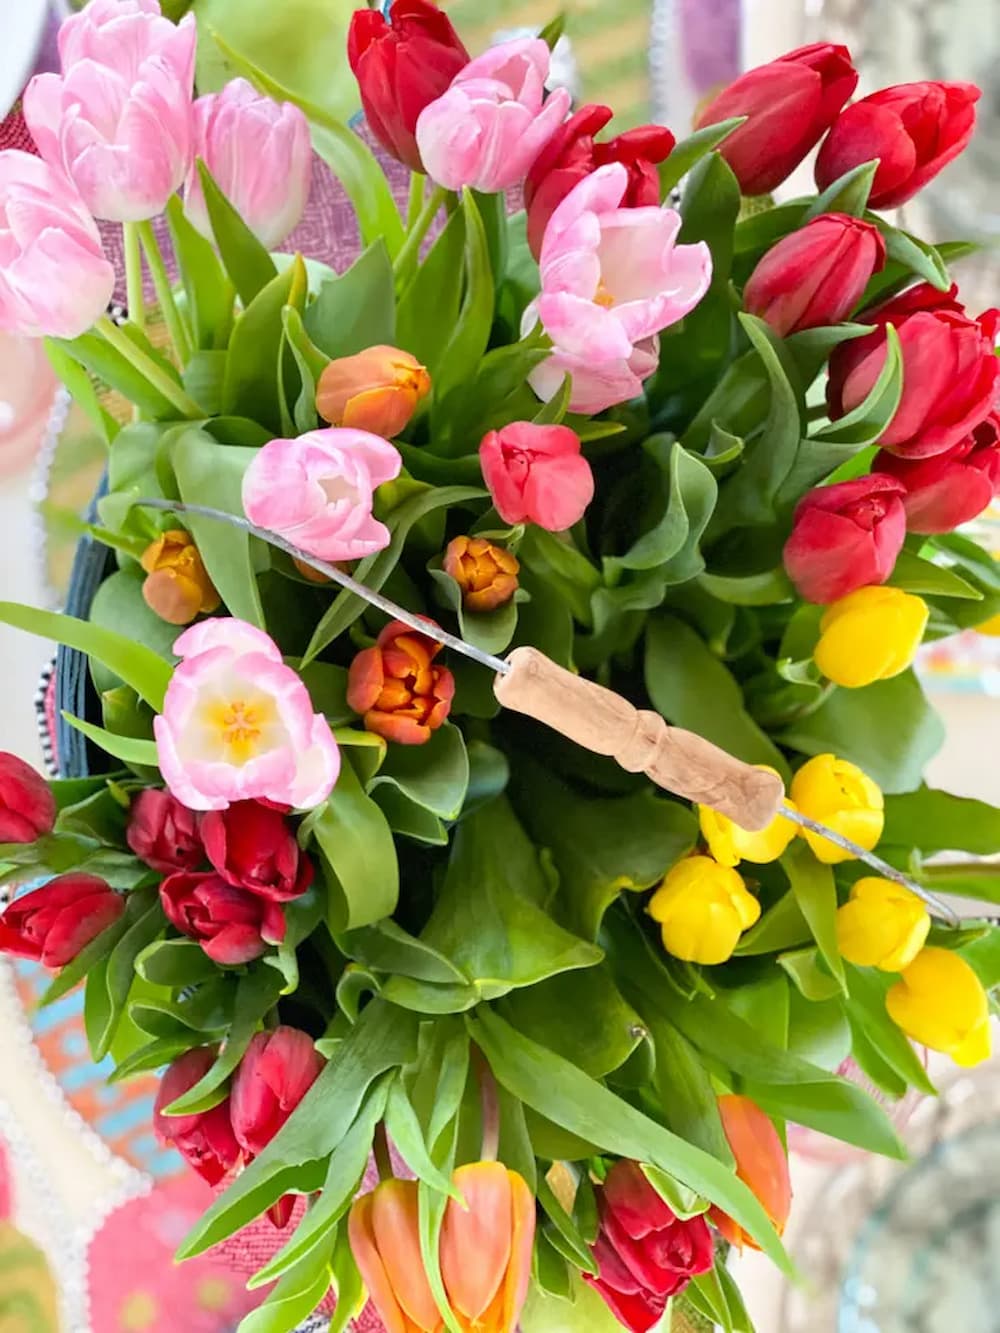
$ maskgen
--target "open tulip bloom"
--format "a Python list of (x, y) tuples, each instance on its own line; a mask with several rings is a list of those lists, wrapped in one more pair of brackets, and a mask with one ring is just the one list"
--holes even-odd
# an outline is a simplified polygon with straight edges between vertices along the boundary
[[(56, 971), (54, 997), (83, 982), (95, 1059), (118, 1058), (117, 1077), (160, 1073), (154, 1128), (218, 1194), (179, 1252), (190, 1257), (250, 1227), (266, 1305), (245, 1327), (287, 1333), (320, 1307), (344, 1330), (367, 1302), (388, 1333), (647, 1332), (679, 1310), (748, 1329), (733, 1282), (712, 1278), (731, 1244), (757, 1247), (788, 1272), (780, 1235), (791, 1207), (785, 1121), (899, 1157), (891, 1111), (837, 1073), (848, 1060), (889, 1100), (929, 1088), (923, 1046), (972, 1064), (990, 1053), (990, 990), (1000, 982), (996, 927), (954, 931), (930, 890), (956, 872), (936, 852), (1000, 852), (1000, 811), (929, 788), (923, 774), (943, 735), (912, 668), (922, 641), (990, 622), (1000, 610), (993, 560), (955, 527), (979, 515), (1000, 488), (997, 316), (951, 284), (948, 254), (898, 231), (877, 209), (913, 196), (969, 142), (978, 92), (971, 85), (907, 84), (851, 103), (858, 77), (845, 47), (820, 42), (746, 73), (702, 111), (694, 140), (681, 125), (620, 130), (609, 106), (574, 107), (553, 79), (545, 36), (523, 35), (471, 57), (449, 19), (428, 0), (355, 13), (346, 52), (368, 128), (357, 135), (226, 47), (232, 83), (197, 95), (194, 18), (174, 24), (153, 0), (94, 0), (62, 28), (60, 69), (31, 84), (24, 107), (40, 153), (0, 152), (0, 331), (45, 336), (55, 366), (109, 447), (109, 473), (89, 523), (72, 618), (0, 603), (0, 620), (65, 644), (56, 679), (61, 772), (51, 781), (0, 753), (0, 882), (20, 885), (0, 919), (0, 948)], [(767, 819), (704, 783), (692, 804), (652, 784), (663, 718), (734, 755), (746, 780), (789, 792)], [(313, 172), (311, 141), (341, 179), (359, 234), (335, 272), (307, 255), (272, 255), (300, 221)], [(560, 676), (570, 732), (626, 726), (617, 765), (511, 709), (509, 651)], [(822, 196), (741, 205), (778, 187), (817, 144)], [(95, 219), (124, 225), (127, 314), (107, 315), (115, 277)], [(882, 859), (874, 874), (823, 829)]]

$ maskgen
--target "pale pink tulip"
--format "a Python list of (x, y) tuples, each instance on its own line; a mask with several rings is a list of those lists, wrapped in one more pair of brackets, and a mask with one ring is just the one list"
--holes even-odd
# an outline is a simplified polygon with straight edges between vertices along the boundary
[(340, 766), (339, 750), (325, 717), (314, 712), (307, 689), (295, 671), (284, 663), (279, 649), (266, 633), (236, 618), (212, 618), (189, 628), (173, 645), (180, 659), (168, 686), (162, 714), (153, 720), (160, 768), (169, 791), (183, 804), (192, 810), (222, 810), (237, 800), (264, 799), (304, 810), (325, 802), (336, 781)]
[(446, 93), (425, 107), (417, 121), (416, 140), (427, 173), (436, 183), (454, 191), (468, 186), (483, 192), (499, 192), (523, 181), (536, 158), (563, 121), (570, 106), (570, 93), (559, 87), (546, 98), (544, 86), (549, 73), (550, 51), (540, 38), (519, 38), (496, 45), (468, 64), (456, 75)]
[(485, 436), (480, 447), (480, 460), (484, 478), (500, 517), (508, 523), (532, 522), (550, 531), (564, 531), (581, 519), (594, 494), (594, 480), (590, 465), (581, 453), (581, 440), (571, 428), (561, 425), (515, 422)]
[(193, 13), (176, 25), (161, 15), (158, 0), (92, 0), (83, 11), (65, 20), (58, 35), (62, 74), (46, 73), (34, 77), (24, 93), (24, 114), (42, 157), (68, 174), (94, 216), (111, 221), (139, 221), (158, 215), (182, 182), (191, 160), (192, 98), (196, 33)]
[(105, 310), (114, 290), (114, 269), (105, 257), (96, 225), (72, 185), (50, 166), (33, 155), (16, 150), (0, 151), (0, 330), (12, 334), (74, 338), (86, 331)]
[(687, 314), (705, 294), (711, 280), (711, 256), (706, 244), (676, 245), (681, 219), (673, 209), (656, 207), (620, 207), (629, 185), (628, 169), (618, 162), (602, 166), (574, 187), (553, 213), (545, 232), (540, 259), (541, 293), (525, 312), (521, 331), (528, 332), (539, 320), (554, 344), (554, 353), (528, 376), (536, 393), (546, 401), (554, 395), (566, 374), (572, 376), (571, 411), (591, 414), (635, 397), (658, 364), (658, 333)]
[(260, 450), (245, 474), (242, 494), (244, 509), (250, 521), (279, 534), (303, 550), (326, 561), (353, 560), (376, 552), (389, 544), (390, 532), (371, 512), (375, 487), (398, 476), (402, 460), (396, 448), (381, 437), (352, 428), (330, 428), (309, 432), (294, 439), (274, 439)]
[[(194, 156), (203, 159), (217, 184), (264, 246), (272, 250), (298, 225), (309, 196), (312, 155), (308, 123), (303, 112), (289, 102), (280, 104), (260, 94), (245, 80), (237, 77), (219, 93), (201, 97), (194, 103)], [(185, 213), (201, 234), (212, 240), (212, 231), (197, 169), (193, 163), (185, 183)]]

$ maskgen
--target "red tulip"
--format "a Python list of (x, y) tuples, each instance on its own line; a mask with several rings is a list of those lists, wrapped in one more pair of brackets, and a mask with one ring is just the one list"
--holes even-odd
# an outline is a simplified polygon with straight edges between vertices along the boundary
[(599, 1194), (601, 1230), (593, 1251), (600, 1267), (597, 1279), (585, 1275), (620, 1322), (634, 1333), (647, 1333), (662, 1317), (668, 1298), (685, 1290), (691, 1278), (708, 1271), (713, 1265), (714, 1249), (711, 1233), (703, 1216), (680, 1220), (651, 1186), (635, 1161), (621, 1160), (612, 1167)]
[[(783, 1233), (790, 1210), (792, 1195), (787, 1155), (773, 1123), (757, 1105), (745, 1096), (727, 1095), (719, 1098), (718, 1103), (724, 1131), (736, 1161), (737, 1175), (755, 1195), (779, 1235)], [(758, 1245), (734, 1220), (717, 1208), (711, 1210), (712, 1220), (725, 1238), (732, 1244), (741, 1247), (745, 1244), (757, 1249)]]
[(290, 900), (304, 893), (313, 879), (313, 865), (309, 858), (300, 851), (295, 833), (283, 812), (265, 803), (248, 800), (234, 802), (225, 810), (207, 812), (202, 818), (202, 835), (208, 858), (217, 872), (229, 884), (247, 889), (274, 902)]
[(218, 1185), (241, 1160), (241, 1152), (231, 1126), (228, 1098), (207, 1112), (180, 1116), (165, 1116), (162, 1110), (198, 1083), (214, 1062), (218, 1053), (217, 1047), (200, 1047), (188, 1051), (169, 1067), (160, 1084), (154, 1107), (154, 1128), (160, 1140), (176, 1148), (192, 1167), (212, 1186)]
[(862, 586), (884, 583), (891, 573), (905, 537), (906, 519), (903, 504), (904, 488), (901, 482), (881, 474), (876, 474), (811, 490), (801, 499), (795, 512), (792, 531), (784, 549), (784, 566), (800, 594), (809, 601), (823, 604), (835, 601)]
[(0, 752), (0, 842), (29, 843), (52, 831), (56, 816), (56, 803), (48, 784), (32, 767), (10, 752)]
[(217, 873), (175, 872), (160, 884), (160, 898), (166, 916), (177, 929), (200, 943), (207, 956), (220, 965), (235, 965), (248, 962), (262, 955), (270, 944), (280, 944), (285, 937), (285, 920), (280, 904), (228, 883)]
[(908, 530), (919, 533), (947, 533), (968, 522), (982, 512), (1000, 492), (1000, 414), (994, 412), (964, 440), (943, 453), (922, 459), (907, 459), (882, 451), (876, 457), (872, 470), (890, 475), (903, 484), (907, 491), (903, 498)]
[(582, 108), (563, 123), (536, 159), (527, 176), (524, 187), (528, 242), (534, 256), (539, 257), (545, 228), (556, 207), (575, 186), (599, 166), (618, 161), (628, 168), (629, 182), (621, 207), (656, 206), (660, 201), (659, 175), (656, 166), (668, 157), (676, 142), (674, 135), (663, 126), (649, 125), (631, 129), (605, 142), (595, 142), (594, 136), (612, 120), (613, 111), (605, 106), (591, 104)]
[(126, 838), (129, 846), (136, 856), (153, 869), (167, 875), (177, 870), (193, 870), (204, 861), (204, 851), (197, 813), (182, 804), (169, 792), (159, 789), (146, 789), (139, 793), (131, 805)]
[(362, 650), (353, 660), (349, 672), (347, 702), (352, 709), (363, 715), (366, 729), (400, 744), (413, 745), (426, 743), (448, 717), (455, 688), (454, 676), (447, 668), (434, 665), (434, 659), (442, 648), (437, 641), (413, 630), (401, 621), (393, 621), (382, 630), (374, 647)]
[(745, 195), (765, 194), (784, 181), (829, 128), (856, 87), (858, 76), (846, 47), (827, 43), (817, 43), (791, 52), (771, 62), (747, 72), (717, 95), (696, 118), (696, 129), (742, 115), (749, 118), (720, 145), (719, 151), (733, 170)]
[(894, 208), (908, 201), (968, 145), (975, 128), (975, 107), (982, 90), (970, 83), (918, 82), (883, 89), (849, 106), (834, 124), (817, 157), (815, 175), (818, 187), (824, 189), (855, 166), (879, 159), (868, 204), (873, 208)]
[(280, 1026), (271, 1031), (258, 1033), (253, 1037), (233, 1080), (230, 1102), (230, 1115), (237, 1142), (251, 1155), (259, 1154), (271, 1141), (288, 1119), (319, 1075), (325, 1064), (308, 1034), (289, 1026)]
[(0, 917), (0, 951), (35, 960), (50, 968), (60, 968), (73, 961), (83, 948), (119, 919), (125, 910), (125, 899), (114, 891), (103, 879), (89, 874), (71, 872), (52, 879), (42, 887), (23, 895), (10, 904)]
[(969, 318), (953, 287), (946, 294), (922, 282), (873, 310), (864, 320), (876, 327), (870, 335), (842, 343), (831, 356), (827, 396), (830, 413), (834, 420), (853, 410), (868, 394), (883, 368), (887, 352), (885, 326), (892, 324), (899, 334), (903, 358), (903, 390), (897, 411), (880, 438), (882, 448), (911, 459), (941, 453), (955, 445), (985, 420), (994, 404), (1000, 368), (994, 346), (1000, 312), (990, 308), (976, 320)]
[(387, 20), (378, 9), (362, 9), (353, 14), (348, 35), (348, 58), (360, 89), (362, 103), (368, 125), (386, 151), (414, 171), (424, 171), (415, 136), (416, 123), (422, 110), (446, 91), (455, 75), (469, 62), (469, 55), (446, 15), (427, 0), (394, 0)]
[(762, 318), (782, 337), (801, 330), (836, 324), (845, 319), (858, 303), (871, 277), (885, 266), (886, 246), (878, 229), (871, 224), (845, 214), (825, 214), (780, 240), (759, 261), (744, 289), (744, 305), (749, 312)]

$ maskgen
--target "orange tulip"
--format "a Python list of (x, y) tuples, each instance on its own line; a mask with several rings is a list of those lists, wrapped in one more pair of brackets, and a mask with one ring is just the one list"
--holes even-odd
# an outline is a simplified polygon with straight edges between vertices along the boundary
[(454, 677), (448, 669), (433, 663), (442, 646), (431, 637), (415, 631), (401, 621), (393, 621), (382, 630), (374, 646), (363, 650), (356, 655), (349, 669), (347, 699), (349, 706), (363, 716), (366, 729), (396, 743), (409, 745), (424, 744), (447, 719), (455, 689)]
[(450, 541), (444, 555), (443, 568), (456, 582), (461, 590), (464, 607), (473, 612), (489, 612), (510, 601), (518, 587), (519, 562), (511, 552), (484, 539), (461, 535)]
[[(442, 1277), (452, 1310), (463, 1333), (514, 1333), (527, 1294), (535, 1227), (535, 1201), (522, 1177), (496, 1162), (479, 1162), (460, 1167), (452, 1177), (467, 1206), (449, 1200), (442, 1225), (439, 1254)], [(420, 1254), (417, 1182), (389, 1179), (355, 1202), (348, 1217), (351, 1249), (372, 1302), (389, 1333), (442, 1333), (445, 1327), (430, 1289)]]
[(387, 438), (397, 435), (406, 427), (420, 402), (430, 391), (431, 381), (426, 369), (409, 353), (390, 346), (381, 345), (368, 348), (357, 354), (332, 360), (323, 370), (317, 388), (316, 408), (320, 416), (332, 425), (362, 430)]
[[(737, 1176), (756, 1196), (778, 1234), (782, 1235), (790, 1211), (791, 1189), (787, 1155), (775, 1127), (767, 1115), (749, 1098), (739, 1095), (726, 1095), (719, 1098), (718, 1105), (725, 1134), (736, 1161)], [(735, 1221), (716, 1207), (711, 1210), (711, 1217), (721, 1234), (731, 1243), (740, 1248), (745, 1244), (755, 1249), (761, 1248)]]
[(155, 613), (170, 624), (185, 625), (193, 621), (199, 613), (207, 614), (218, 609), (221, 600), (208, 575), (197, 548), (188, 532), (177, 529), (165, 532), (143, 552), (141, 564), (147, 575), (143, 585), (143, 598)]

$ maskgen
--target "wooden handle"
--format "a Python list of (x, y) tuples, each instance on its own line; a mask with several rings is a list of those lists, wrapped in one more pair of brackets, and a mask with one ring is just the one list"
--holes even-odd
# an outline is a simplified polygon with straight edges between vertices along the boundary
[(709, 806), (752, 832), (763, 828), (775, 817), (785, 794), (780, 777), (745, 764), (694, 733), (669, 726), (658, 713), (638, 710), (618, 694), (565, 670), (533, 647), (519, 647), (508, 656), (509, 672), (494, 679), (494, 695), (504, 707), (534, 718), (592, 752), (612, 757), (629, 772), (643, 772), (657, 785), (695, 803)]

